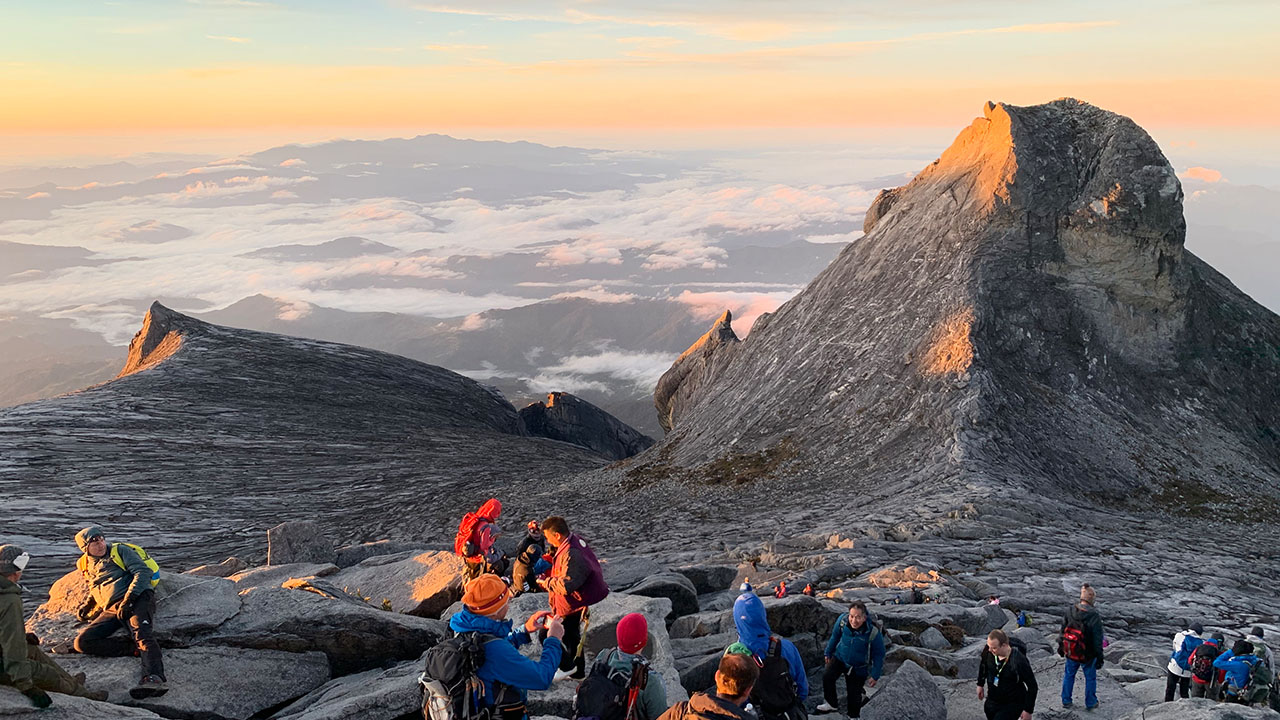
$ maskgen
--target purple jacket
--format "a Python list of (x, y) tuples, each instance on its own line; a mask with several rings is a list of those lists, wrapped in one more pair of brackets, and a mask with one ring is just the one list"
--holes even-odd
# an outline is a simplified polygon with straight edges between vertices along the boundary
[(600, 564), (594, 553), (586, 543), (575, 534), (571, 533), (556, 551), (553, 560), (550, 580), (548, 584), (551, 607), (554, 613), (562, 617), (603, 600), (610, 591), (604, 580)]

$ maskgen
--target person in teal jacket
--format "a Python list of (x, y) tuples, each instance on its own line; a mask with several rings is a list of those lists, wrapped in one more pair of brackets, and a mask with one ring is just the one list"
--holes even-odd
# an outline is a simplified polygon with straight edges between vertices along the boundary
[(837, 620), (824, 651), (825, 667), (823, 675), (824, 702), (815, 709), (820, 713), (832, 712), (837, 708), (836, 679), (841, 676), (845, 676), (847, 697), (846, 701), (847, 715), (852, 718), (860, 717), (864, 685), (874, 687), (882, 675), (885, 652), (884, 638), (879, 629), (870, 621), (866, 606), (860, 602), (852, 604), (848, 613)]
[[(509, 608), (510, 591), (503, 579), (491, 574), (483, 574), (466, 585), (463, 598), (464, 608), (450, 618), (450, 628), (456, 633), (477, 632), (495, 636), (484, 644), (484, 662), (476, 674), (484, 684), (485, 696), (502, 720), (520, 720), (526, 717), (527, 690), (544, 690), (550, 687), (563, 651), (561, 640), (564, 630), (560, 620), (547, 611), (540, 611), (531, 616), (520, 629), (513, 629), (513, 621), (505, 619)], [(547, 633), (539, 660), (535, 661), (522, 655), (517, 648), (531, 641), (531, 633), (544, 625)]]
[(1251, 643), (1245, 640), (1237, 640), (1231, 649), (1218, 656), (1214, 661), (1214, 667), (1225, 672), (1224, 688), (1227, 699), (1236, 699), (1243, 688), (1247, 685), (1252, 667), (1260, 660), (1253, 653), (1254, 649)]

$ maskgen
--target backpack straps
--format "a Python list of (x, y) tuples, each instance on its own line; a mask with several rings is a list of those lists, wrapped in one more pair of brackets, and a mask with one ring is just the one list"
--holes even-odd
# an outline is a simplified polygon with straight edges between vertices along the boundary
[(779, 656), (781, 651), (781, 639), (776, 635), (771, 635), (768, 648), (766, 654), (767, 658)]

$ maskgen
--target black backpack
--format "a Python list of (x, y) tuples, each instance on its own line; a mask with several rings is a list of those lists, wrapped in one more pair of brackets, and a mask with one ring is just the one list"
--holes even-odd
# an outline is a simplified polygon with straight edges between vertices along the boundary
[(1188, 663), (1190, 672), (1202, 683), (1210, 683), (1214, 679), (1216, 670), (1212, 664), (1219, 654), (1219, 648), (1214, 644), (1205, 642), (1198, 646), (1193, 652)]
[(440, 642), (426, 653), (424, 670), (418, 679), (423, 688), (422, 712), (425, 720), (488, 720), (494, 699), (486, 698), (483, 683), (476, 674), (484, 662), (484, 644), (496, 636), (475, 632), (465, 632)]
[(588, 676), (579, 684), (573, 705), (572, 720), (631, 720), (635, 717), (638, 695), (646, 687), (649, 664), (642, 658), (636, 657), (629, 672), (613, 668), (608, 662), (608, 653), (594, 663)]
[(771, 635), (766, 657), (757, 659), (760, 669), (759, 677), (752, 690), (750, 697), (751, 701), (760, 710), (762, 719), (783, 717), (796, 705), (796, 686), (790, 674), (790, 666), (787, 660), (781, 656), (781, 638)]

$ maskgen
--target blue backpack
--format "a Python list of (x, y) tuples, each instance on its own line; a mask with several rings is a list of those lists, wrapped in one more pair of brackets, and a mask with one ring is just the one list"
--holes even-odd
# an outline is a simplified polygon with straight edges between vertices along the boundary
[(1190, 670), (1190, 659), (1197, 647), (1204, 643), (1204, 639), (1196, 637), (1185, 637), (1181, 646), (1176, 652), (1171, 653), (1171, 657), (1180, 669)]

